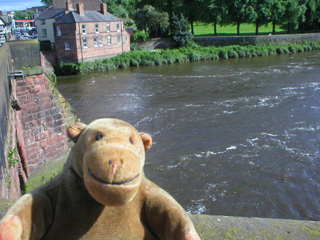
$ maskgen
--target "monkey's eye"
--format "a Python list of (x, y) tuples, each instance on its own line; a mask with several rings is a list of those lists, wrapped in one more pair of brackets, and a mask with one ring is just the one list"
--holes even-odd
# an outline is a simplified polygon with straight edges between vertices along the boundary
[(129, 140), (132, 145), (134, 144), (134, 142), (131, 136), (129, 139)]
[(101, 140), (103, 136), (102, 137), (102, 133), (98, 132), (96, 136), (96, 140)]

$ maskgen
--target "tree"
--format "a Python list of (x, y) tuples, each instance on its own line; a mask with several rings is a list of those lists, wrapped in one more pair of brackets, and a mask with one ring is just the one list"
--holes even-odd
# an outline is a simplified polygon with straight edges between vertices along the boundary
[(299, 25), (299, 22), (305, 22), (305, 17), (306, 7), (303, 3), (303, 5), (300, 5), (299, 0), (287, 0), (286, 3), (286, 10), (284, 15), (284, 19), (287, 23), (287, 33), (290, 34), (292, 30), (293, 29), (297, 29)]
[(169, 16), (167, 13), (155, 11), (155, 10), (154, 6), (146, 5), (141, 9), (136, 10), (133, 14), (133, 19), (135, 20), (136, 24), (138, 30), (143, 30), (147, 33), (148, 32), (149, 33), (151, 37), (158, 37), (165, 33), (168, 28), (169, 24)]
[(189, 22), (191, 26), (191, 32), (194, 36), (194, 22), (202, 19), (201, 18), (200, 16), (203, 14), (204, 3), (203, 5), (203, 0), (182, 0), (182, 12)]
[(27, 10), (25, 13), (25, 17), (28, 19), (33, 19), (34, 17), (34, 11), (32, 10)]
[(272, 33), (274, 34), (276, 33), (275, 29), (276, 25), (282, 23), (286, 8), (286, 1), (278, 0), (270, 0), (271, 14), (270, 19), (271, 23), (272, 21), (273, 27)]
[(228, 15), (227, 10), (227, 8), (226, 8), (223, 0), (206, 0), (205, 4), (206, 6), (205, 13), (206, 11), (205, 18), (203, 18), (204, 22), (211, 23), (213, 23), (214, 27), (214, 35), (217, 35), (217, 24), (223, 24), (223, 16), (227, 16)]
[(192, 36), (190, 32), (189, 31), (190, 28), (188, 23), (181, 13), (180, 16), (180, 18), (173, 14), (172, 21), (172, 30), (173, 28), (172, 34), (172, 38), (176, 45), (180, 47), (185, 45), (189, 39), (191, 39)]
[(42, 4), (47, 6), (51, 4), (52, 4), (52, 0), (41, 0), (41, 2)]
[(14, 14), (14, 19), (16, 20), (25, 19), (26, 17), (26, 16), (25, 12), (19, 11), (15, 11)]
[(254, 4), (255, 0), (228, 0), (228, 10), (230, 18), (231, 21), (237, 25), (237, 35), (240, 35), (240, 25), (243, 23), (251, 23), (255, 21), (256, 17), (256, 13), (254, 9)]
[(255, 19), (256, 31), (256, 35), (260, 34), (259, 33), (259, 27), (265, 24), (266, 25), (267, 25), (269, 21), (272, 14), (271, 11), (271, 1), (269, 0), (257, 0), (255, 4), (256, 20)]
[(305, 22), (301, 23), (302, 32), (304, 32), (307, 28), (308, 30), (312, 29), (316, 29), (317, 32), (319, 30), (320, 16), (320, 1), (318, 0), (306, 0), (305, 4), (306, 8), (305, 17)]

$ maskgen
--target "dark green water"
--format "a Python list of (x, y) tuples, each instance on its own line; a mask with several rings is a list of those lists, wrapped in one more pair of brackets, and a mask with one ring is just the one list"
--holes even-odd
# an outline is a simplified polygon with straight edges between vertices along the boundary
[(243, 216), (320, 220), (320, 170), (319, 135), (320, 125), (320, 52), (305, 53), (257, 58), (200, 62), (162, 66), (133, 68), (118, 71), (58, 78), (58, 88), (79, 114), (85, 123), (101, 117), (115, 117), (129, 122), (140, 131), (148, 132), (153, 136), (154, 144), (147, 154), (145, 169), (147, 177), (171, 193), (183, 206), (190, 213)]

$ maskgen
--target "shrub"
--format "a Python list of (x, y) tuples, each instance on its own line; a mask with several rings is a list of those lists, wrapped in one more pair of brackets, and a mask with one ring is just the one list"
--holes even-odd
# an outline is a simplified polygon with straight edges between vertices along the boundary
[(226, 50), (222, 49), (219, 51), (219, 58), (224, 59), (228, 59), (228, 52)]
[(58, 75), (71, 75), (78, 74), (79, 72), (79, 65), (74, 63), (66, 63), (60, 62), (60, 63), (57, 67), (56, 65), (55, 71), (57, 74)]
[(136, 31), (133, 35), (133, 41), (136, 42), (146, 42), (149, 37), (149, 33), (142, 31)]
[(238, 58), (238, 53), (237, 52), (233, 50), (229, 50), (228, 53), (228, 57), (231, 58)]
[(179, 47), (186, 45), (191, 38), (192, 36), (188, 29), (190, 29), (189, 24), (183, 16), (181, 13), (180, 18), (173, 14), (172, 19), (172, 38), (176, 45)]

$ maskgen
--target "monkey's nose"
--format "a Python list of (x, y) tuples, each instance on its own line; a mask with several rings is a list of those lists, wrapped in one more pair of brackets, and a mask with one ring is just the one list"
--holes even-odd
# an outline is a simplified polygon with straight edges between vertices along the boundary
[(111, 159), (109, 162), (111, 173), (111, 175), (113, 178), (115, 174), (118, 167), (122, 165), (122, 161), (120, 160), (112, 161)]

